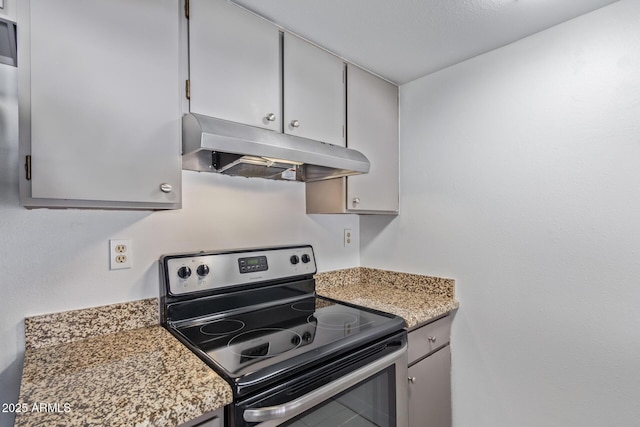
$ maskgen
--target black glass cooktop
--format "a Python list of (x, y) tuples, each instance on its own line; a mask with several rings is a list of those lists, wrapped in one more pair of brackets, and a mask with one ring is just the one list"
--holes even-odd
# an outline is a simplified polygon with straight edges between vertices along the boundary
[[(286, 386), (291, 382), (311, 389), (324, 381), (333, 381), (331, 375), (357, 368), (406, 340), (405, 322), (401, 317), (318, 296), (315, 287), (316, 262), (313, 249), (309, 244), (277, 247), (222, 251), (206, 251), (161, 256), (160, 319), (162, 324), (230, 384), (236, 400)], [(325, 369), (333, 366), (332, 374)]]
[(231, 313), (221, 317), (185, 322), (174, 328), (196, 351), (206, 361), (230, 378), (272, 374), (276, 371), (290, 370), (330, 354), (336, 354), (363, 345), (388, 334), (396, 332), (404, 326), (404, 321), (399, 317), (344, 304), (320, 297), (309, 296), (293, 302), (236, 314)]

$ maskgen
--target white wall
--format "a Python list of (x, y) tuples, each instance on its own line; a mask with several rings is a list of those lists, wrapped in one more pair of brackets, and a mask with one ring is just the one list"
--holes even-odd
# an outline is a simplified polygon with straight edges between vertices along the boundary
[(638, 426), (640, 415), (640, 172), (640, 0), (625, 0), (401, 87), (401, 214), (398, 218), (365, 217), (361, 219), (361, 265), (453, 277), (461, 307), (456, 316), (452, 333), (454, 426), (532, 426)]
[[(17, 401), (24, 344), (23, 319), (27, 316), (158, 296), (159, 283), (157, 261), (161, 254), (206, 249), (219, 249), (302, 243), (313, 244), (320, 271), (359, 266), (358, 232), (360, 219), (354, 215), (305, 215), (304, 184), (183, 172), (183, 209), (175, 211), (143, 212), (87, 210), (27, 210), (19, 206), (17, 180), (19, 170), (17, 150), (17, 92), (16, 69), (0, 64), (0, 275), (0, 404)], [(133, 238), (133, 266), (131, 270), (109, 271), (108, 241), (112, 238)], [(346, 249), (342, 244), (344, 227), (355, 232), (356, 244)], [(0, 417), (0, 427), (12, 426), (12, 418), (3, 413)]]

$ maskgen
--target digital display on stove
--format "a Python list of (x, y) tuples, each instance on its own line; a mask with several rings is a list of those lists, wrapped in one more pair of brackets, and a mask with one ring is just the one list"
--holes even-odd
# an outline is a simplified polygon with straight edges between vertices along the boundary
[(241, 274), (268, 270), (267, 260), (266, 256), (255, 256), (253, 257), (249, 257), (239, 258), (238, 261), (239, 270)]

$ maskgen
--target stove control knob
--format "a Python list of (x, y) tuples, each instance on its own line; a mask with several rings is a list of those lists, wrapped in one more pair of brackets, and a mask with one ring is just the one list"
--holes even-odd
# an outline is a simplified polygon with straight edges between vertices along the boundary
[(302, 262), (305, 263), (309, 263), (310, 261), (310, 256), (307, 254), (303, 254), (301, 257)]
[(199, 277), (204, 277), (208, 275), (210, 270), (208, 266), (206, 264), (202, 264), (198, 266), (196, 271)]
[(291, 340), (291, 343), (296, 346), (298, 346), (300, 344), (301, 340), (300, 336), (296, 334)]
[(191, 275), (191, 270), (189, 267), (185, 266), (182, 266), (184, 267), (179, 268), (177, 273), (180, 278), (185, 279), (189, 278)]
[(302, 336), (302, 340), (306, 343), (310, 341), (312, 337), (311, 333), (309, 331), (305, 331)]
[(291, 264), (295, 265), (299, 263), (300, 260), (298, 256), (296, 255), (292, 255), (290, 258), (290, 260)]

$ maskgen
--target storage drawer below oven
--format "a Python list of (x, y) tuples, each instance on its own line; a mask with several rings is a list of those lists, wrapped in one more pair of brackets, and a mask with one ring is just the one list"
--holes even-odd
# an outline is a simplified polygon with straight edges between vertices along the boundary
[(412, 331), (408, 335), (408, 341), (409, 345), (408, 352), (409, 357), (408, 360), (409, 365), (439, 348), (449, 343), (451, 326), (451, 315), (446, 316), (424, 326)]

